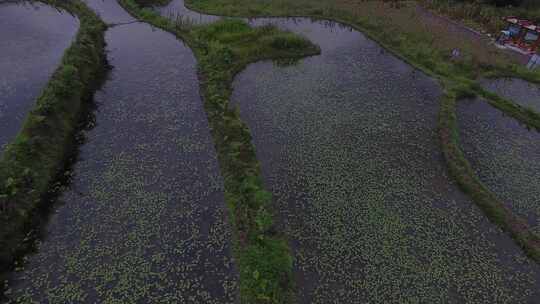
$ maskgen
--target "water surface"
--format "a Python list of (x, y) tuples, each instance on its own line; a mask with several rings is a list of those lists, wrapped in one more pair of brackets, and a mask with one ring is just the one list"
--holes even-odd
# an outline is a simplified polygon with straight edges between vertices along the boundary
[(0, 46), (0, 154), (7, 143), (12, 141), (21, 128), (27, 113), (34, 107), (35, 102), (51, 76), (60, 63), (64, 50), (69, 47), (76, 34), (78, 27), (78, 20), (67, 13), (40, 3), (28, 4), (0, 3), (0, 36), (2, 40)]
[(488, 90), (512, 101), (517, 103), (522, 106), (532, 109), (539, 113), (540, 113), (540, 86), (517, 78), (501, 78), (499, 79), (485, 79), (481, 81), (481, 84)]
[(459, 125), (461, 145), (467, 159), (468, 159), (480, 180), (517, 214), (527, 220), (534, 228), (536, 232), (540, 234), (540, 133), (526, 128), (518, 123), (515, 119), (507, 116), (487, 103), (480, 100), (459, 102), (457, 110)]
[(160, 14), (166, 17), (174, 19), (177, 18), (182, 18), (187, 19), (194, 23), (201, 24), (215, 22), (223, 17), (203, 14), (187, 9), (184, 4), (184, 0), (172, 0), (169, 4), (160, 7), (156, 7)]
[(531, 303), (540, 297), (540, 268), (530, 261), (508, 236), (493, 225), (475, 205), (449, 178), (440, 148), (437, 133), (437, 120), (441, 90), (437, 83), (391, 55), (361, 34), (347, 27), (328, 21), (313, 21), (303, 18), (285, 19), (255, 19), (254, 24), (272, 23), (306, 36), (321, 47), (323, 54), (300, 61), (299, 65), (284, 67), (265, 61), (251, 65), (235, 79), (232, 99), (250, 128), (266, 184), (273, 193), (282, 228), (288, 236), (294, 251), (297, 300), (301, 303)]
[[(15, 274), (11, 284), (11, 298), (24, 302), (29, 300), (46, 303), (236, 303), (236, 273), (230, 253), (230, 229), (226, 221), (223, 186), (206, 116), (200, 99), (195, 59), (191, 51), (173, 36), (143, 23), (134, 23), (110, 28), (106, 34), (108, 58), (113, 68), (109, 79), (95, 97), (98, 107), (95, 127), (86, 134), (87, 142), (81, 147), (80, 158), (75, 165), (71, 185), (64, 193), (46, 228), (44, 240), (40, 243), (36, 254), (29, 257), (23, 270)], [(86, 0), (93, 7), (103, 2)], [(112, 18), (108, 21), (116, 23), (124, 18)]]

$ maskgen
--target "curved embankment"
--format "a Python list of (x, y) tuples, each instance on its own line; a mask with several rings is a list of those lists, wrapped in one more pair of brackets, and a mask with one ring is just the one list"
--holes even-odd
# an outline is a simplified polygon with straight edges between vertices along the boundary
[(3, 41), (0, 45), (0, 74), (0, 154), (8, 143), (13, 140), (22, 125), (27, 114), (35, 104), (37, 98), (58, 66), (65, 51), (71, 43), (78, 29), (78, 20), (73, 16), (42, 3), (0, 3), (0, 35)]
[[(99, 108), (93, 129), (88, 131), (71, 179), (71, 185), (59, 199), (66, 204), (57, 207), (47, 226), (47, 237), (39, 244), (37, 253), (27, 259), (25, 267), (13, 275), (10, 285), (10, 299), (57, 303), (233, 303), (237, 297), (236, 272), (230, 258), (229, 229), (224, 220), (223, 186), (205, 112), (200, 98), (195, 59), (190, 49), (179, 43), (174, 36), (143, 23), (113, 26), (106, 33), (109, 60), (113, 68), (109, 79), (95, 97)], [(103, 15), (108, 22), (119, 23), (129, 21), (128, 16), (115, 2), (98, 0), (85, 0), (87, 4), (99, 12), (109, 11)]]
[(527, 259), (506, 234), (495, 228), (460, 190), (447, 178), (444, 162), (440, 157), (437, 136), (438, 96), (436, 85), (353, 30), (332, 22), (313, 23), (306, 19), (296, 18), (289, 21), (277, 18), (268, 20), (286, 28), (306, 35), (322, 47), (323, 56), (306, 60), (300, 67), (281, 68), (265, 64), (254, 64), (237, 78), (235, 92), (243, 117), (250, 127), (265, 179), (277, 199), (283, 226), (291, 237), (297, 260), (296, 271), (300, 302), (348, 302), (360, 299), (376, 301), (400, 301), (412, 299), (437, 302), (525, 302), (537, 298), (540, 284), (538, 266)]
[[(519, 77), (537, 83), (539, 74), (514, 65), (479, 66), (474, 61), (463, 64), (449, 64), (444, 49), (433, 48), (430, 41), (438, 36), (417, 36), (414, 31), (410, 33), (400, 31), (391, 26), (387, 27), (385, 22), (380, 23), (367, 16), (372, 8), (367, 7), (367, 12), (359, 14), (355, 9), (344, 11), (323, 3), (270, 1), (265, 3), (244, 1), (212, 0), (204, 1), (188, 1), (189, 6), (199, 11), (208, 10), (214, 13), (226, 12), (237, 16), (275, 14), (279, 15), (298, 14), (302, 15), (306, 13), (317, 19), (326, 18), (350, 25), (356, 30), (361, 31), (400, 58), (431, 76), (437, 78), (443, 86), (444, 91), (439, 114), (439, 137), (449, 172), (464, 192), (468, 193), (476, 205), (480, 207), (488, 218), (511, 236), (523, 249), (529, 257), (540, 263), (540, 236), (534, 233), (523, 219), (514, 214), (490, 191), (480, 182), (460, 150), (455, 110), (456, 100), (465, 97), (481, 96), (489, 100), (490, 104), (531, 128), (540, 129), (540, 114), (501, 97), (482, 88), (476, 80), (478, 67), (481, 74), (491, 77)], [(389, 9), (388, 11), (404, 23), (407, 14), (395, 14), (402, 9)], [(374, 10), (375, 16), (380, 15), (379, 7)], [(349, 7), (345, 2), (338, 5)]]
[(511, 118), (481, 100), (463, 101), (458, 103), (457, 108), (461, 145), (465, 155), (480, 180), (504, 202), (505, 206), (526, 220), (536, 234), (540, 234), (540, 207), (537, 202), (540, 194), (540, 134), (536, 130), (530, 131)]
[[(18, 134), (5, 150), (0, 161), (0, 238), (0, 281), (3, 283), (8, 271), (13, 267), (13, 261), (33, 246), (31, 241), (34, 235), (33, 230), (42, 221), (41, 212), (48, 208), (48, 198), (56, 187), (53, 183), (60, 179), (65, 179), (64, 170), (74, 153), (76, 142), (75, 134), (86, 119), (91, 106), (91, 98), (94, 91), (100, 84), (105, 72), (105, 62), (103, 33), (106, 27), (93, 12), (89, 10), (79, 0), (69, 2), (51, 3), (76, 15), (80, 21), (80, 27), (75, 40), (65, 52), (60, 64), (39, 96), (33, 108), (28, 114)], [(66, 22), (65, 17), (51, 13), (50, 9), (34, 3), (45, 14), (50, 14), (50, 18), (45, 18), (51, 28), (44, 30), (42, 23), (36, 33), (60, 30), (54, 20), (58, 21), (63, 28), (74, 21)], [(25, 49), (17, 54), (23, 57), (27, 54), (39, 56), (35, 53), (45, 52), (55, 58), (56, 51), (47, 52), (48, 48), (34, 50)], [(0, 23), (17, 17), (20, 8), (12, 8), (7, 10), (15, 15), (1, 19)], [(9, 76), (19, 75), (20, 70), (14, 70), (2, 71)], [(17, 47), (31, 43), (25, 40), (12, 43)], [(31, 67), (24, 75), (36, 83), (33, 75), (26, 75), (35, 68)], [(42, 58), (45, 63), (37, 65), (44, 68), (51, 62)], [(23, 23), (29, 25), (34, 19), (25, 18)], [(51, 43), (60, 42), (53, 37)], [(61, 44), (56, 46), (50, 46), (54, 51)], [(13, 58), (11, 62), (18, 62), (18, 58)], [(37, 18), (41, 23), (45, 19)], [(23, 31), (28, 28), (21, 25)], [(68, 27), (61, 30), (70, 31)], [(16, 31), (6, 37), (11, 37)], [(19, 101), (23, 104), (27, 101)], [(30, 15), (37, 13), (33, 11)], [(42, 71), (36, 73), (41, 75)]]

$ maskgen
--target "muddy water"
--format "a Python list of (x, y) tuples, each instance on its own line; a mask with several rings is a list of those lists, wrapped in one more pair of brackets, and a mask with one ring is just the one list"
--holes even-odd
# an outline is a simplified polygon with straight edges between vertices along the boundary
[(2, 41), (0, 47), (0, 155), (5, 145), (14, 139), (21, 127), (27, 114), (34, 105), (37, 98), (59, 64), (65, 49), (70, 45), (76, 34), (78, 27), (78, 20), (70, 15), (40, 3), (22, 5), (0, 3), (0, 36)]
[(488, 104), (479, 100), (460, 102), (458, 106), (458, 115), (461, 145), (466, 157), (470, 161), (472, 166), (483, 183), (495, 193), (517, 214), (528, 220), (535, 230), (540, 234), (540, 206), (538, 202), (540, 195), (540, 133), (528, 130), (511, 117), (504, 116), (501, 112)]
[[(15, 274), (11, 284), (11, 298), (23, 302), (31, 300), (42, 303), (232, 303), (236, 301), (236, 274), (230, 255), (230, 230), (224, 219), (223, 187), (206, 117), (199, 94), (195, 60), (191, 51), (173, 36), (142, 23), (111, 27), (106, 34), (109, 61), (113, 68), (109, 79), (95, 97), (98, 107), (95, 127), (86, 134), (87, 142), (81, 147), (80, 158), (74, 168), (71, 186), (61, 197), (61, 201), (47, 225), (44, 239), (39, 245), (37, 253), (29, 257), (23, 270)], [(104, 2), (87, 0), (90, 6), (99, 9)], [(123, 11), (118, 19), (109, 16), (108, 22), (125, 21)]]
[(389, 54), (358, 32), (331, 22), (302, 19), (257, 19), (256, 24), (270, 22), (304, 35), (321, 46), (322, 55), (302, 60), (298, 65), (285, 67), (263, 62), (251, 65), (235, 79), (233, 101), (239, 108), (243, 119), (250, 127), (267, 186), (272, 191), (283, 229), (289, 237), (294, 250), (297, 299), (299, 303), (532, 303), (540, 297), (540, 268), (528, 260), (508, 236), (492, 225), (470, 199), (462, 193), (449, 177), (439, 147), (437, 132), (437, 119), (441, 89), (435, 82)]
[(512, 101), (524, 107), (526, 107), (540, 113), (540, 86), (533, 84), (521, 79), (515, 78), (503, 78), (499, 79), (485, 79), (480, 82), (484, 87), (486, 89)]

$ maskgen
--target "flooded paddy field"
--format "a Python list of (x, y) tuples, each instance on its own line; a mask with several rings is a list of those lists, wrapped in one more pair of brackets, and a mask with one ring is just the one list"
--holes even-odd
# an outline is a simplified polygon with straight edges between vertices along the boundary
[(6, 144), (13, 140), (20, 129), (28, 112), (32, 109), (36, 100), (59, 64), (65, 49), (69, 47), (75, 36), (78, 29), (79, 23), (76, 18), (65, 12), (41, 3), (0, 3), (0, 36), (2, 40), (0, 44), (0, 97), (0, 155)]
[[(24, 267), (14, 274), (7, 294), (14, 301), (25, 303), (168, 303), (235, 303), (237, 298), (236, 273), (230, 254), (230, 230), (226, 221), (222, 181), (202, 102), (200, 98), (195, 59), (191, 51), (173, 36), (142, 23), (113, 26), (107, 31), (108, 59), (113, 68), (103, 88), (96, 93), (97, 110), (94, 128), (86, 133), (86, 142), (81, 146), (79, 160), (75, 165), (70, 186), (63, 194), (47, 226), (36, 254), (29, 256)], [(116, 5), (117, 16), (110, 11), (106, 20), (111, 23), (126, 22), (126, 14)], [(98, 11), (110, 1), (88, 0), (89, 5)]]
[(512, 210), (518, 215), (527, 220), (536, 233), (540, 233), (540, 207), (538, 199), (540, 195), (540, 135), (537, 131), (527, 129), (511, 117), (506, 116), (500, 111), (487, 103), (480, 100), (467, 100), (459, 103), (457, 109), (461, 145), (466, 158), (468, 159), (480, 180)]
[(418, 302), (423, 303), (532, 303), (540, 297), (540, 268), (529, 260), (507, 235), (492, 225), (478, 208), (449, 178), (440, 148), (437, 133), (437, 120), (441, 90), (437, 83), (391, 55), (358, 32), (336, 23), (298, 18), (278, 19), (256, 19), (253, 24), (271, 23), (304, 35), (321, 47), (322, 55), (302, 60), (297, 65), (283, 66), (268, 62), (254, 63), (236, 77), (232, 99), (251, 131), (267, 187), (274, 194), (275, 206), (282, 228), (290, 239), (295, 258), (296, 299), (300, 303)]
[(526, 107), (540, 113), (540, 86), (517, 78), (502, 78), (498, 79), (484, 79), (480, 82), (484, 88), (516, 103), (524, 107)]
[(162, 15), (169, 18), (173, 18), (181, 17), (194, 23), (200, 24), (215, 22), (223, 17), (203, 14), (187, 9), (184, 4), (184, 0), (171, 0), (167, 5), (154, 8)]

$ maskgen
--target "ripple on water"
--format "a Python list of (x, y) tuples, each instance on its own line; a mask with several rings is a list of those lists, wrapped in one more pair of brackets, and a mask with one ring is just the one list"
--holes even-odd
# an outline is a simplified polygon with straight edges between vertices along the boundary
[(321, 47), (323, 55), (304, 59), (297, 66), (281, 67), (265, 61), (251, 65), (235, 79), (233, 100), (250, 128), (267, 187), (272, 191), (283, 228), (291, 240), (296, 260), (295, 267), (299, 303), (416, 302), (421, 303), (526, 303), (540, 296), (540, 268), (529, 261), (509, 237), (490, 223), (479, 209), (450, 180), (440, 151), (437, 133), (440, 87), (431, 79), (416, 71), (352, 29), (327, 21), (314, 22), (301, 18), (279, 19), (255, 19), (254, 24), (269, 22), (306, 36)]
[(106, 34), (109, 61), (113, 68), (109, 79), (95, 97), (98, 107), (96, 127), (87, 133), (87, 142), (81, 147), (80, 158), (75, 167), (71, 188), (62, 195), (63, 204), (56, 209), (47, 226), (46, 236), (35, 255), (30, 256), (23, 270), (15, 274), (11, 284), (11, 297), (18, 300), (57, 303), (231, 303), (236, 301), (236, 273), (230, 253), (230, 230), (226, 222), (222, 181), (205, 113), (200, 99), (194, 54), (173, 36), (141, 23), (112, 27)]
[(522, 126), (514, 119), (507, 116), (487, 103), (480, 100), (459, 102), (457, 109), (459, 124), (461, 146), (466, 156), (482, 182), (520, 216), (528, 220), (538, 234), (540, 232), (540, 207), (538, 199), (540, 195), (540, 133), (528, 129)]
[(0, 3), (0, 36), (2, 40), (0, 46), (0, 154), (5, 145), (13, 139), (21, 128), (27, 114), (34, 105), (37, 98), (53, 73), (60, 63), (64, 50), (69, 47), (78, 30), (78, 20), (69, 14), (41, 3), (28, 4)]

